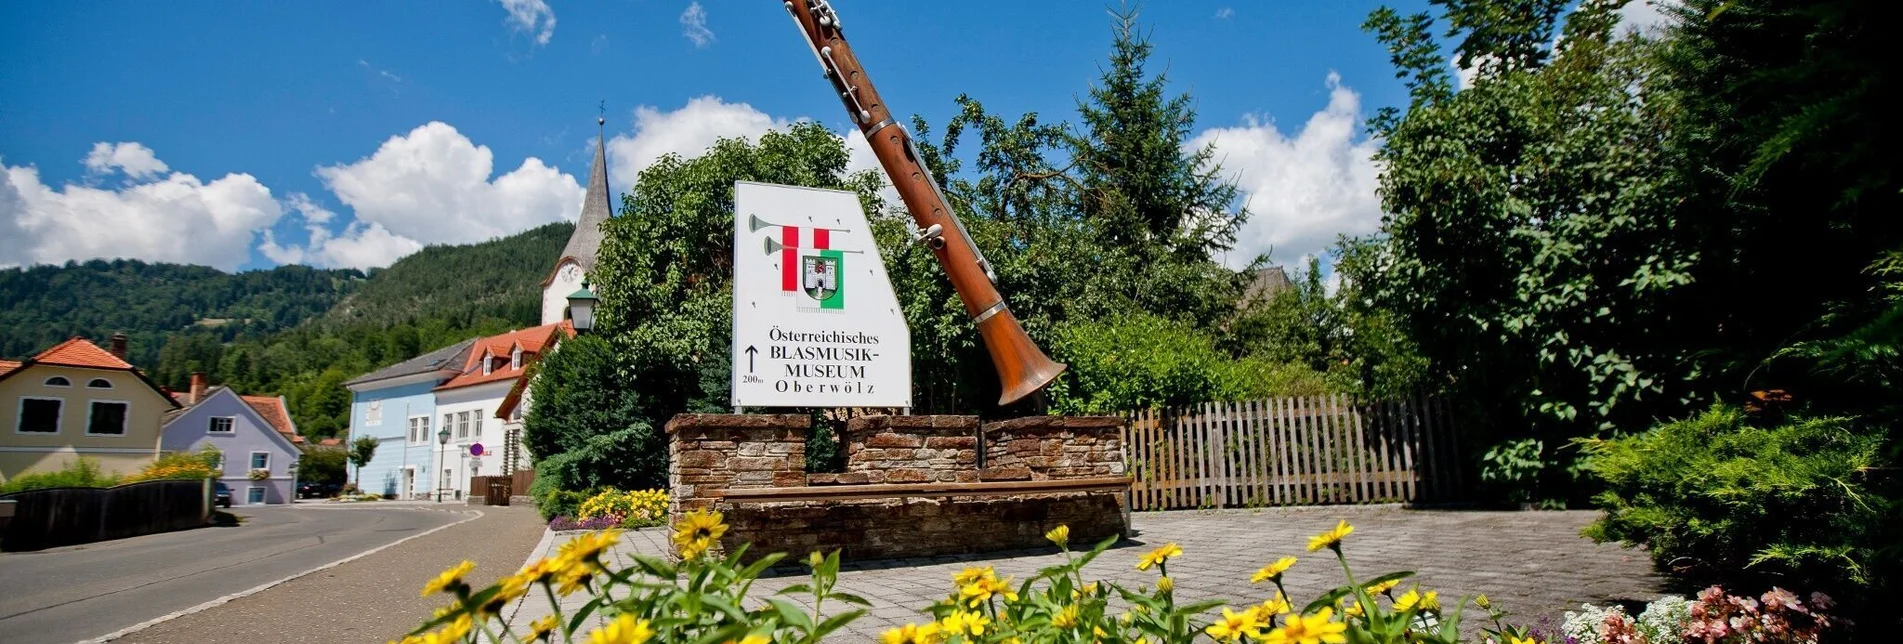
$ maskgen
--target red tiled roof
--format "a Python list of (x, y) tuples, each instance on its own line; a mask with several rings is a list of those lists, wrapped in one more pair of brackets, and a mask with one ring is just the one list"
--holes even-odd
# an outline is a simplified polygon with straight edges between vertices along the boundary
[(133, 366), (82, 337), (75, 336), (42, 352), (33, 358), (33, 362), (54, 365), (106, 369), (132, 370)]
[(241, 400), (256, 411), (265, 421), (295, 444), (303, 444), (306, 440), (296, 433), (295, 426), (281, 397), (240, 395)]
[[(479, 339), (470, 349), (468, 357), (460, 369), (460, 374), (443, 383), (436, 390), (444, 390), (510, 380), (522, 376), (534, 355), (540, 353), (558, 338), (569, 338), (575, 335), (572, 323), (567, 320), (558, 323), (529, 328)], [(492, 370), (489, 374), (483, 374), (481, 367), (485, 355), (507, 359), (518, 345), (525, 355), (523, 370), (506, 367)]]
[(20, 367), (22, 363), (17, 361), (0, 360), (0, 376), (3, 376)]
[(341, 446), (344, 441), (340, 438), (332, 437), (330, 438), (325, 438), (320, 440), (318, 444), (321, 446), (328, 447)]

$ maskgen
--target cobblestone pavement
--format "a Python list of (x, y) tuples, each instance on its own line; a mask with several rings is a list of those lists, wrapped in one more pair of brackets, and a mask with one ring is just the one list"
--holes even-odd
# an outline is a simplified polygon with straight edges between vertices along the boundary
[[(1154, 584), (1156, 573), (1135, 571), (1134, 562), (1150, 549), (1174, 541), (1185, 553), (1169, 563), (1179, 602), (1215, 598), (1256, 602), (1266, 597), (1263, 587), (1248, 583), (1254, 569), (1281, 556), (1296, 555), (1301, 561), (1284, 577), (1290, 593), (1300, 602), (1341, 584), (1340, 570), (1330, 553), (1306, 553), (1307, 539), (1345, 519), (1356, 528), (1346, 542), (1347, 558), (1362, 579), (1397, 570), (1416, 570), (1420, 583), (1448, 598), (1485, 592), (1498, 605), (1518, 616), (1509, 620), (1532, 625), (1544, 617), (1556, 623), (1563, 612), (1583, 602), (1648, 601), (1663, 593), (1663, 581), (1653, 572), (1647, 553), (1610, 544), (1596, 544), (1579, 536), (1579, 530), (1595, 518), (1595, 511), (1521, 512), (1409, 510), (1396, 507), (1337, 506), (1234, 511), (1138, 513), (1132, 517), (1136, 535), (1107, 552), (1086, 569), (1086, 578), (1106, 579), (1129, 585)], [(999, 574), (1022, 579), (1062, 559), (1053, 549), (976, 556), (921, 558), (845, 564), (837, 589), (867, 598), (874, 606), (834, 641), (875, 641), (884, 629), (924, 618), (916, 611), (951, 592), (950, 577), (967, 565), (993, 565)], [(665, 528), (629, 532), (615, 551), (662, 555), (669, 550)], [(753, 594), (760, 597), (807, 579), (796, 573), (759, 580)], [(549, 612), (546, 599), (532, 597), (521, 605), (512, 623), (522, 625)], [(579, 594), (565, 602), (565, 611), (584, 603)]]
[[(423, 622), (446, 600), (442, 596), (421, 597), (418, 590), (441, 571), (467, 559), (478, 564), (468, 579), (479, 588), (517, 570), (545, 533), (545, 525), (532, 507), (472, 507), (481, 517), (320, 572), (312, 574), (202, 612), (186, 615), (129, 635), (113, 643), (311, 642), (316, 643), (386, 642), (398, 638)], [(329, 512), (354, 512), (348, 508)]]

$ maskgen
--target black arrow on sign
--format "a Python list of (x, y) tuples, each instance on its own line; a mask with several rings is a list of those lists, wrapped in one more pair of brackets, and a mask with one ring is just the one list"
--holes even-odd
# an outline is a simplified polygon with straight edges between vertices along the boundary
[(754, 373), (754, 359), (757, 349), (751, 345), (744, 351), (749, 354), (749, 374)]

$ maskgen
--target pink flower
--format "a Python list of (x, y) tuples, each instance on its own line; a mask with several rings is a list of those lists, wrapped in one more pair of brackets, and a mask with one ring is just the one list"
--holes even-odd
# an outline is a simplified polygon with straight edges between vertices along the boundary
[(1761, 597), (1764, 607), (1768, 610), (1777, 610), (1781, 608), (1788, 608), (1801, 610), (1801, 604), (1798, 598), (1791, 592), (1775, 586), (1770, 590), (1764, 593)]
[(1832, 608), (1835, 604), (1833, 599), (1827, 595), (1821, 592), (1813, 592), (1810, 597), (1811, 604), (1816, 608), (1822, 610), (1826, 610)]

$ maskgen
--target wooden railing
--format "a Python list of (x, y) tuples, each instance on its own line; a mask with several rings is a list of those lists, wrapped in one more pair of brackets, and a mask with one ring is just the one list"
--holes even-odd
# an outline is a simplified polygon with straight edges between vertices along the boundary
[(1132, 509), (1153, 510), (1320, 504), (1444, 501), (1458, 499), (1465, 485), (1459, 442), (1443, 402), (1425, 397), (1383, 402), (1357, 401), (1342, 395), (1219, 403), (1130, 413), (1123, 434), (1130, 469), (1136, 480), (1131, 492)]

